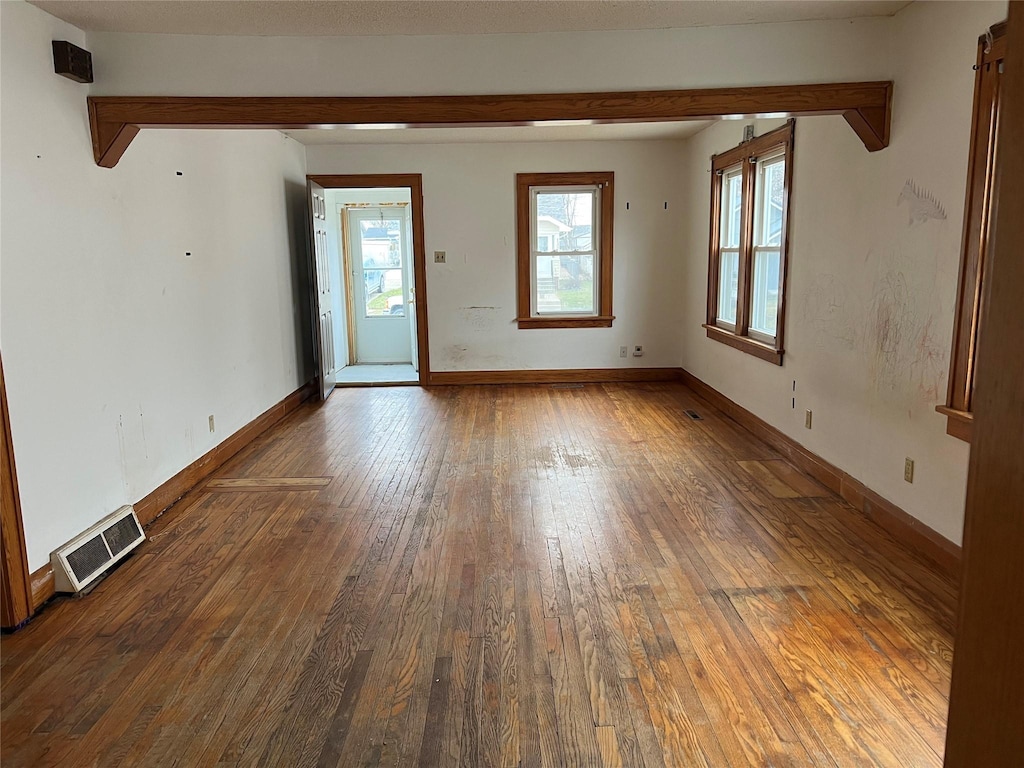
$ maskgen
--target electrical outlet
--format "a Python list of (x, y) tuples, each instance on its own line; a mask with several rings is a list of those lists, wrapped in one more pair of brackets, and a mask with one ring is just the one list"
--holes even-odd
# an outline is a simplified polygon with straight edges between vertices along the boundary
[(808, 409), (805, 412), (805, 429), (812, 429), (812, 411)]
[(434, 263), (446, 263), (446, 251), (434, 251)]
[(905, 457), (904, 476), (905, 481), (909, 483), (913, 483), (914, 471), (914, 460), (909, 457)]
[(626, 358), (628, 354), (628, 347), (624, 345), (619, 347), (619, 358)]
[(215, 422), (214, 415), (210, 414), (208, 418), (209, 430), (212, 434), (215, 430)]
[(633, 356), (637, 357), (641, 357), (644, 353), (642, 345), (635, 345), (633, 348)]

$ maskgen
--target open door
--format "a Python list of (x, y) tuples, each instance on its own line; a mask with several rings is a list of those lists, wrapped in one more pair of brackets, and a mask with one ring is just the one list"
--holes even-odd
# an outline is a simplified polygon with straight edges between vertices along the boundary
[(326, 400), (334, 389), (336, 378), (330, 268), (328, 257), (326, 217), (326, 202), (324, 188), (315, 182), (308, 181), (309, 208), (308, 212), (309, 230), (309, 244), (312, 268), (311, 283), (311, 305), (314, 313), (313, 328), (314, 355), (317, 372), (319, 400)]
[(406, 214), (401, 209), (369, 206), (347, 210), (348, 222), (349, 251), (354, 347), (354, 364), (399, 364), (411, 362), (409, 294), (413, 272), (409, 233), (405, 224)]

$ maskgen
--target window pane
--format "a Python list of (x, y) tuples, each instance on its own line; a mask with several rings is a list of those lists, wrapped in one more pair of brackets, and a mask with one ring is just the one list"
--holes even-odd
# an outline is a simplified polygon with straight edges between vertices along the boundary
[(396, 218), (376, 219), (364, 219), (359, 221), (359, 231), (362, 259), (366, 317), (404, 317), (404, 276), (401, 246), (401, 221)]
[(596, 191), (578, 192), (545, 192), (536, 194), (535, 223), (535, 250), (539, 252), (568, 251), (593, 251), (593, 219)]
[(720, 251), (720, 265), (718, 295), (718, 319), (731, 324), (736, 324), (739, 265), (739, 251), (724, 251)]
[(740, 244), (742, 205), (742, 177), (741, 168), (736, 168), (723, 173), (721, 192), (722, 197), (721, 202), (720, 243), (722, 248), (739, 248)]
[(780, 278), (781, 252), (777, 250), (759, 250), (754, 253), (754, 274), (751, 292), (752, 308), (750, 323), (750, 328), (775, 338), (777, 326)]
[(784, 193), (785, 157), (776, 157), (758, 162), (756, 197), (755, 246), (781, 246), (782, 240)]
[(594, 262), (594, 253), (569, 256), (553, 256), (537, 255), (536, 260), (536, 290), (535, 303), (537, 314), (552, 314), (571, 313), (596, 314)]

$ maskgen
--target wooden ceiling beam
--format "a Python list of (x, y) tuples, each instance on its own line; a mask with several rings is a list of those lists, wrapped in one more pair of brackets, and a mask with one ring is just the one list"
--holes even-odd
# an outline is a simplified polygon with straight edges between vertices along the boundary
[(552, 120), (589, 120), (600, 123), (648, 122), (713, 119), (724, 117), (843, 115), (870, 152), (887, 147), (891, 105), (892, 82), (868, 82), (659, 91), (475, 96), (380, 97), (88, 97), (88, 103), (95, 161), (102, 167), (114, 167), (141, 128), (245, 128), (300, 129), (359, 124), (399, 124), (412, 127), (495, 126), (523, 125)]

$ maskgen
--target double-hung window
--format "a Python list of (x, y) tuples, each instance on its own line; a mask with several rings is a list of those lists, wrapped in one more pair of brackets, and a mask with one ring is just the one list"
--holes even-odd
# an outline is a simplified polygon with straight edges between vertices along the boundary
[(609, 327), (612, 323), (612, 246), (613, 172), (589, 173), (517, 174), (517, 229), (518, 325), (522, 328)]
[(789, 202), (792, 174), (794, 124), (792, 120), (781, 128), (746, 142), (712, 158), (712, 200), (708, 306), (706, 327), (708, 337), (780, 365), (782, 361)]

